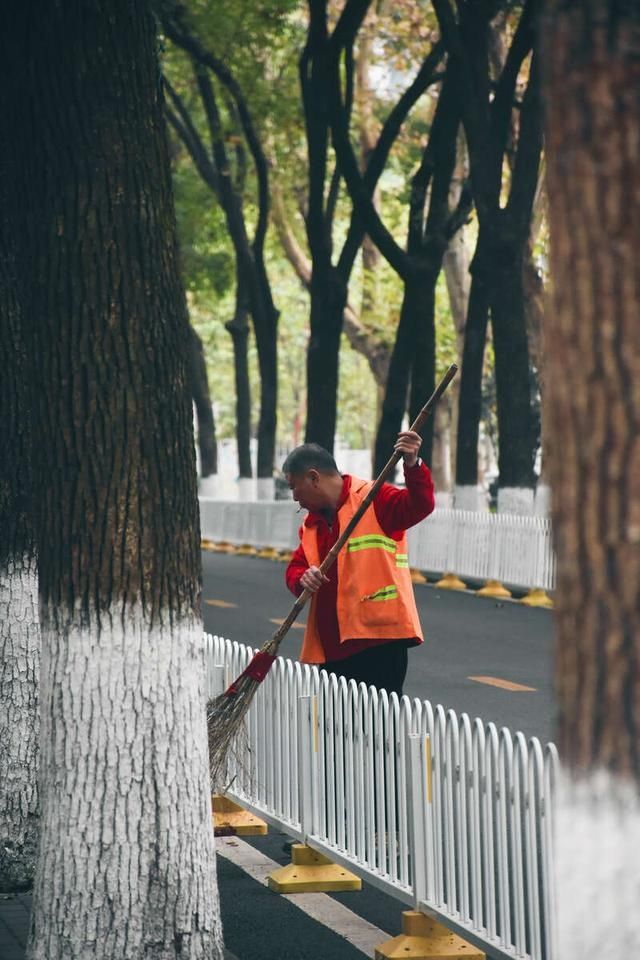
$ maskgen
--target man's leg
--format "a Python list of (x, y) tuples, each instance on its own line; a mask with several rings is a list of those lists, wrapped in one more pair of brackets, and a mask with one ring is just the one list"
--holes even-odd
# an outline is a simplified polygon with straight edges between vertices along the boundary
[(398, 696), (402, 696), (403, 684), (406, 676), (408, 661), (408, 643), (401, 640), (398, 640), (376, 646), (344, 659), (323, 664), (322, 668), (330, 672), (364, 683), (368, 686), (374, 686), (379, 689), (385, 689), (389, 693), (395, 692)]

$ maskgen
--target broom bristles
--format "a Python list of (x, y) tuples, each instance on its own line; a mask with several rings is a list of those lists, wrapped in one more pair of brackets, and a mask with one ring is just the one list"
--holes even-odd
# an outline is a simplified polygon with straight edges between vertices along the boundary
[(224, 693), (209, 701), (207, 705), (207, 728), (211, 787), (213, 792), (219, 791), (224, 784), (228, 765), (233, 746), (243, 729), (245, 720), (254, 697), (260, 686), (260, 682), (244, 675), (236, 683), (236, 693)]

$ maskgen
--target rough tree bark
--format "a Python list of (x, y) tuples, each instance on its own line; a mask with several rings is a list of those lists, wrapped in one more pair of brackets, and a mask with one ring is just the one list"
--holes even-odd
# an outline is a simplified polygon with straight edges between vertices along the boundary
[(559, 957), (636, 955), (640, 947), (637, 852), (640, 836), (640, 367), (638, 251), (640, 247), (640, 7), (637, 2), (610, 3), (605, 0), (568, 0), (550, 3), (543, 30), (546, 83), (547, 178), (551, 235), (551, 303), (545, 317), (546, 401), (552, 438), (550, 461), (554, 527), (558, 554), (556, 684), (559, 707), (558, 742), (570, 780), (561, 799), (558, 830)]
[(35, 359), (33, 437), (42, 647), (41, 840), (28, 960), (196, 959), (222, 957), (209, 791), (203, 687), (205, 672), (200, 605), (200, 551), (191, 405), (186, 379), (187, 313), (177, 267), (177, 246), (154, 19), (147, 4), (116, 0), (79, 0), (44, 5), (34, 0), (21, 6), (5, 52), (13, 73), (12, 92), (21, 119), (13, 146), (23, 165), (19, 194), (24, 213), (19, 264), (26, 345)]
[(27, 361), (22, 338), (13, 238), (19, 214), (9, 218), (10, 174), (5, 161), (0, 178), (0, 408), (0, 558), (0, 892), (29, 888), (32, 884), (37, 853), (38, 801), (37, 779), (39, 746), (38, 685), (40, 650), (37, 605), (37, 562), (32, 517), (32, 485)]

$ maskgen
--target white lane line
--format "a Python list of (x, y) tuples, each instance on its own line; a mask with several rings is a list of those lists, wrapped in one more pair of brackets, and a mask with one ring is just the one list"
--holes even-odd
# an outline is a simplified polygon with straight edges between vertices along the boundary
[[(299, 894), (276, 894), (290, 902), (295, 906), (342, 937), (368, 957), (373, 956), (376, 947), (390, 938), (389, 934), (365, 920), (326, 894), (318, 893), (301, 893)], [(238, 837), (232, 838), (217, 838), (216, 845), (218, 854), (228, 859), (259, 883), (266, 885), (268, 875), (281, 866)]]

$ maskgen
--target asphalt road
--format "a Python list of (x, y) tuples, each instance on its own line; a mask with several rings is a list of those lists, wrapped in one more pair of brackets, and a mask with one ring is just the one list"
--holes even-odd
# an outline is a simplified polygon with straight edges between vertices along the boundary
[[(530, 609), (516, 602), (477, 597), (474, 593), (443, 591), (429, 585), (416, 585), (415, 594), (427, 642), (410, 653), (405, 693), (484, 720), (547, 741), (553, 738), (552, 648), (554, 630), (552, 612), (542, 609)], [(284, 563), (249, 557), (203, 552), (203, 610), (206, 631), (258, 647), (276, 630), (276, 620), (285, 618), (293, 600), (284, 583)], [(300, 653), (302, 628), (293, 628), (282, 643), (281, 655), (296, 659)]]

